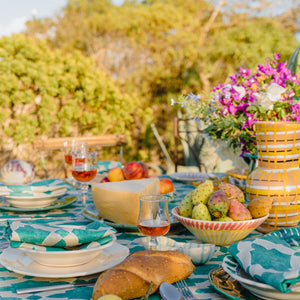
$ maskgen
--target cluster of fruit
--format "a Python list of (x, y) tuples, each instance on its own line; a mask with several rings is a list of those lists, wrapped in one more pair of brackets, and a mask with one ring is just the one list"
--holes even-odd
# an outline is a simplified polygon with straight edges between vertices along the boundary
[(245, 197), (243, 192), (236, 186), (232, 184), (222, 182), (218, 184), (216, 189), (212, 180), (207, 179), (184, 197), (180, 204), (179, 209), (180, 215), (184, 217), (200, 220), (211, 221), (242, 221), (249, 220), (253, 218), (259, 218), (267, 215), (272, 207), (273, 199), (264, 197), (251, 200), (247, 206), (245, 203)]
[[(108, 171), (107, 176), (102, 179), (101, 182), (114, 182), (126, 180), (133, 180), (146, 178), (157, 177), (156, 175), (149, 176), (149, 168), (146, 163), (142, 161), (137, 161), (139, 162), (130, 162), (126, 164), (121, 168), (122, 167), (117, 167), (113, 168)], [(168, 178), (160, 178), (160, 194), (165, 194), (174, 191), (174, 186), (172, 180)]]

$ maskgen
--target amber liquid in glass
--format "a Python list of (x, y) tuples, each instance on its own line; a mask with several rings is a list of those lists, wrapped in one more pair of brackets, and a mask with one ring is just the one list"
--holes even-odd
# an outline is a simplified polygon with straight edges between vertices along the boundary
[(81, 182), (87, 182), (91, 180), (96, 177), (97, 173), (97, 169), (93, 169), (91, 170), (82, 170), (84, 171), (76, 170), (72, 170), (72, 176), (77, 180)]
[(65, 162), (70, 165), (72, 165), (72, 155), (70, 154), (65, 154)]
[(144, 235), (159, 236), (164, 235), (169, 232), (170, 226), (170, 222), (166, 221), (152, 220), (147, 220), (140, 222), (138, 225), (138, 227), (141, 233), (146, 234)]

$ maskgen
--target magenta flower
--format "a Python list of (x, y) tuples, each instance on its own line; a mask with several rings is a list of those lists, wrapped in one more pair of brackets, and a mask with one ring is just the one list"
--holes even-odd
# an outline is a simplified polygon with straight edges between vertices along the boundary
[(185, 106), (190, 110), (191, 114), (205, 122), (208, 126), (208, 133), (211, 137), (229, 142), (233, 148), (239, 148), (242, 154), (249, 153), (255, 154), (256, 148), (255, 134), (253, 130), (253, 126), (256, 121), (263, 120), (280, 120), (284, 121), (288, 120), (300, 122), (300, 103), (295, 103), (293, 98), (295, 94), (293, 89), (296, 84), (300, 84), (298, 76), (294, 76), (287, 67), (287, 62), (279, 62), (280, 58), (280, 54), (275, 52), (273, 60), (267, 57), (265, 64), (258, 64), (257, 69), (253, 72), (249, 69), (241, 68), (235, 73), (228, 77), (229, 84), (219, 84), (214, 87), (212, 97), (205, 102), (201, 101), (197, 102), (190, 100), (195, 98), (190, 96), (183, 101)]

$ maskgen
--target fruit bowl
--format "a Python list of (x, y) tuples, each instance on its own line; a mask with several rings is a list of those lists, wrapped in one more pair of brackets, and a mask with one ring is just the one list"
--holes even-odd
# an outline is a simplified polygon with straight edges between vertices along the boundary
[(242, 221), (225, 222), (213, 221), (206, 221), (193, 219), (180, 216), (179, 211), (179, 206), (172, 209), (172, 213), (175, 218), (198, 239), (204, 242), (221, 246), (226, 246), (241, 240), (247, 236), (267, 219), (269, 215), (259, 218), (250, 220)]

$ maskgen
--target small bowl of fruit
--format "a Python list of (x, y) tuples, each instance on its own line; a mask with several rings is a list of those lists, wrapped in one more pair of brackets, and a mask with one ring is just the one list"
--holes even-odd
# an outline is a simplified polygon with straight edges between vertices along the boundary
[(179, 206), (173, 208), (172, 213), (175, 218), (195, 236), (203, 242), (214, 244), (220, 246), (226, 246), (241, 240), (247, 236), (264, 222), (268, 218), (269, 212), (272, 206), (272, 198), (259, 198), (253, 199), (247, 206), (245, 203), (245, 197), (243, 192), (236, 186), (229, 183), (221, 182), (216, 190), (212, 181), (208, 179), (184, 197)]

